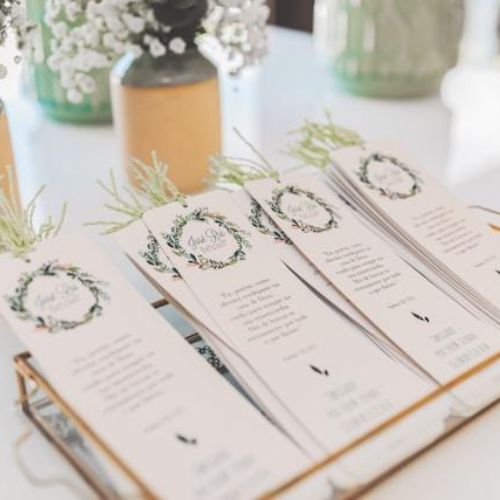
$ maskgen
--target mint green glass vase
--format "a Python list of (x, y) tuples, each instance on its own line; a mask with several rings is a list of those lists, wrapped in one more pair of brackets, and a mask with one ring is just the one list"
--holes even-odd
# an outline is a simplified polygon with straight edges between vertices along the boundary
[(464, 0), (317, 0), (315, 8), (315, 31), (317, 43), (326, 54), (331, 65), (337, 86), (352, 93), (380, 97), (414, 97), (433, 93), (438, 89), (445, 72), (456, 64), (463, 25)]
[(38, 102), (48, 116), (55, 120), (79, 124), (94, 124), (111, 122), (111, 101), (109, 83), (109, 69), (90, 72), (96, 83), (96, 90), (91, 94), (85, 95), (81, 103), (73, 103), (68, 100), (65, 89), (59, 84), (59, 76), (47, 66), (46, 60), (50, 53), (50, 42), (52, 38), (52, 34), (44, 22), (45, 0), (27, 0), (29, 18), (39, 26), (44, 58), (42, 63), (31, 62), (32, 87)]

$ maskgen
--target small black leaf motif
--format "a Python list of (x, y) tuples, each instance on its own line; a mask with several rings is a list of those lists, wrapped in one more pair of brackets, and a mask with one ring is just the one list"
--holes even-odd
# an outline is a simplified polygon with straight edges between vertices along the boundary
[(181, 434), (176, 434), (176, 438), (181, 442), (188, 445), (197, 445), (197, 439), (195, 438), (188, 438)]
[(417, 319), (424, 322), (429, 323), (431, 322), (427, 316), (422, 316), (412, 311), (411, 310), (411, 314)]
[(329, 376), (329, 371), (326, 369), (323, 370), (319, 368), (314, 365), (310, 364), (310, 368), (315, 372), (321, 375), (328, 376)]
[(496, 271), (495, 269), (496, 273), (500, 275), (500, 270), (496, 269)]

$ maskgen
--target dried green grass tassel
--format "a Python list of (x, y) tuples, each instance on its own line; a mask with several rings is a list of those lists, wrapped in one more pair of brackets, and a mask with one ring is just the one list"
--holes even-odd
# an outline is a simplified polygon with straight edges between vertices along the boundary
[(7, 252), (11, 254), (15, 257), (22, 257), (34, 249), (39, 242), (55, 237), (59, 233), (65, 218), (67, 205), (65, 203), (57, 223), (50, 217), (37, 227), (34, 222), (34, 216), (36, 209), (36, 202), (43, 191), (45, 187), (40, 188), (24, 210), (14, 201), (15, 195), (14, 179), (10, 169), (7, 174), (9, 189), (9, 193), (5, 193), (0, 188), (0, 252)]
[(109, 220), (90, 222), (86, 224), (106, 227), (102, 234), (110, 234), (123, 229), (142, 217), (145, 212), (153, 208), (165, 205), (175, 201), (183, 201), (185, 197), (177, 188), (168, 176), (168, 166), (157, 158), (156, 152), (152, 152), (152, 165), (148, 165), (137, 159), (131, 159), (130, 163), (139, 187), (135, 188), (124, 186), (118, 187), (114, 174), (111, 170), (109, 185), (99, 180), (98, 185), (108, 194), (112, 201), (103, 205), (104, 207), (121, 216), (122, 220)]
[(328, 167), (331, 163), (331, 153), (337, 150), (345, 147), (363, 144), (365, 142), (360, 135), (350, 129), (337, 125), (333, 122), (329, 113), (325, 111), (326, 119), (326, 123), (315, 122), (306, 120), (300, 128), (289, 132), (289, 135), (298, 136), (297, 141), (287, 147), (287, 154), (305, 164), (318, 168), (322, 170)]
[(279, 179), (279, 173), (253, 145), (236, 129), (233, 129), (239, 138), (244, 142), (255, 156), (257, 156), (257, 160), (241, 158), (229, 157), (222, 155), (214, 155), (209, 158), (210, 169), (212, 176), (210, 184), (217, 187), (225, 189), (232, 188), (236, 186), (243, 186), (248, 181), (269, 178)]
[[(356, 145), (363, 144), (364, 140), (356, 132), (333, 123), (330, 114), (326, 112), (326, 123), (322, 123), (306, 120), (300, 128), (289, 132), (289, 135), (298, 136), (296, 142), (288, 146), (286, 153), (290, 156), (300, 161), (301, 165), (287, 170), (293, 170), (303, 165), (308, 165), (322, 170), (331, 164), (331, 153), (341, 148)], [(209, 184), (217, 187), (227, 189), (244, 186), (246, 182), (266, 178), (278, 179), (280, 174), (252, 144), (244, 138), (240, 132), (235, 129), (236, 134), (249, 148), (258, 160), (229, 157), (222, 155), (213, 155), (209, 160), (212, 177)]]

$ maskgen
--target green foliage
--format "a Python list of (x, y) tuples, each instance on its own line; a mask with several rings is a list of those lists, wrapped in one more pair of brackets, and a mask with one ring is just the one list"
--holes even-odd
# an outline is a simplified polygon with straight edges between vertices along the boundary
[[(323, 170), (331, 164), (331, 153), (341, 148), (356, 145), (363, 144), (363, 140), (356, 132), (333, 123), (330, 114), (326, 112), (326, 122), (322, 123), (306, 120), (300, 128), (291, 131), (288, 135), (297, 137), (296, 141), (289, 145), (285, 152), (290, 156), (300, 161), (302, 165), (309, 165)], [(245, 182), (266, 178), (279, 179), (279, 173), (266, 159), (239, 131), (235, 129), (236, 134), (248, 147), (256, 159), (236, 158), (219, 155), (212, 156), (209, 160), (212, 175), (211, 184), (217, 187), (228, 189), (244, 186)]]
[[(379, 152), (375, 152), (363, 160), (357, 173), (359, 180), (370, 189), (378, 191), (380, 195), (388, 198), (392, 200), (403, 199), (409, 198), (421, 192), (422, 188), (421, 187), (422, 181), (414, 171), (404, 163), (394, 157)], [(386, 187), (378, 186), (372, 183), (369, 174), (369, 168), (371, 164), (383, 163), (384, 162), (388, 162), (397, 167), (407, 176), (408, 176), (412, 183), (408, 192), (400, 192), (394, 191)]]
[(105, 203), (104, 207), (121, 217), (121, 220), (107, 220), (91, 222), (85, 225), (96, 225), (105, 227), (103, 234), (110, 234), (123, 229), (137, 220), (141, 219), (144, 213), (150, 209), (168, 204), (177, 201), (183, 202), (184, 196), (177, 188), (168, 176), (168, 166), (159, 160), (155, 152), (152, 152), (152, 165), (148, 165), (136, 159), (131, 159), (131, 164), (137, 185), (137, 189), (126, 186), (119, 187), (112, 171), (110, 173), (109, 186), (98, 180), (98, 185), (106, 192), (111, 199), (110, 203)]
[[(253, 199), (251, 199), (250, 206), (250, 214), (248, 215), (248, 219), (252, 226), (262, 234), (272, 236), (275, 241), (283, 242), (289, 245), (293, 244), (286, 234), (278, 227), (274, 223), (266, 214), (262, 207)], [(265, 223), (263, 219), (265, 219), (267, 223)]]
[(160, 245), (158, 241), (151, 232), (148, 233), (146, 249), (138, 253), (145, 261), (145, 262), (159, 273), (165, 273), (175, 278), (180, 278), (181, 276), (178, 270), (171, 265), (169, 265), (160, 257), (161, 253)]
[[(101, 315), (103, 310), (102, 301), (110, 299), (102, 287), (106, 286), (106, 283), (97, 280), (88, 273), (83, 271), (77, 266), (69, 264), (61, 264), (57, 261), (52, 261), (44, 264), (34, 271), (21, 275), (18, 284), (13, 295), (6, 297), (7, 301), (11, 310), (14, 311), (20, 320), (33, 322), (38, 330), (54, 333), (64, 330), (70, 330), (90, 322), (94, 318)], [(26, 303), (30, 287), (34, 281), (41, 277), (57, 277), (61, 275), (64, 275), (76, 282), (82, 287), (87, 289), (93, 297), (93, 301), (88, 310), (79, 320), (71, 320), (61, 319), (50, 315), (43, 317), (29, 310)]]
[[(174, 222), (174, 226), (170, 233), (163, 233), (162, 236), (169, 247), (178, 255), (185, 258), (189, 263), (197, 266), (201, 269), (221, 269), (246, 259), (246, 249), (251, 248), (251, 244), (246, 237), (246, 233), (242, 230), (234, 223), (221, 214), (211, 212), (205, 207), (195, 209), (195, 210), (187, 214), (177, 216)], [(185, 227), (190, 221), (203, 222), (212, 221), (218, 226), (226, 231), (228, 235), (232, 237), (237, 247), (227, 260), (216, 260), (205, 256), (201, 254), (197, 255), (191, 253), (183, 247), (181, 241)]]
[(66, 209), (65, 203), (57, 222), (50, 216), (38, 226), (35, 224), (34, 219), (36, 208), (36, 202), (43, 191), (45, 187), (40, 188), (33, 198), (24, 209), (19, 206), (12, 200), (16, 199), (13, 175), (10, 169), (7, 174), (9, 189), (9, 193), (4, 193), (0, 188), (0, 252), (7, 252), (16, 257), (21, 257), (33, 250), (39, 242), (57, 236), (65, 219)]
[(288, 133), (297, 138), (293, 143), (289, 145), (286, 152), (290, 156), (298, 160), (303, 164), (315, 167), (322, 170), (328, 167), (332, 161), (331, 156), (332, 152), (345, 147), (353, 146), (365, 143), (360, 135), (349, 129), (338, 125), (333, 122), (329, 112), (325, 112), (326, 118), (326, 122), (322, 123), (305, 120), (301, 127)]
[(253, 145), (236, 129), (233, 129), (237, 135), (257, 158), (257, 160), (229, 157), (222, 155), (214, 155), (209, 158), (210, 169), (212, 176), (210, 183), (214, 186), (225, 189), (244, 186), (245, 182), (266, 178), (271, 178), (278, 179), (279, 173)]
[[(334, 209), (324, 200), (311, 191), (305, 190), (293, 185), (288, 185), (273, 190), (272, 198), (269, 203), (271, 210), (280, 218), (288, 221), (295, 227), (306, 233), (312, 232), (319, 233), (338, 227), (338, 224), (335, 215)], [(285, 212), (282, 206), (282, 199), (285, 194), (290, 194), (299, 197), (305, 197), (326, 212), (328, 219), (324, 225), (320, 226), (309, 224)]]

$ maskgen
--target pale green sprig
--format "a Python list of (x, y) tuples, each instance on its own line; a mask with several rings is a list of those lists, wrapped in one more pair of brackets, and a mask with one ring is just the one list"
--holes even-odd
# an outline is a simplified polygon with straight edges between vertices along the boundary
[(9, 168), (7, 175), (9, 192), (5, 193), (0, 188), (0, 252), (6, 252), (10, 253), (15, 257), (22, 257), (34, 249), (38, 243), (58, 235), (64, 222), (67, 206), (65, 202), (57, 222), (50, 216), (37, 227), (34, 222), (34, 217), (36, 209), (36, 203), (39, 197), (44, 190), (44, 186), (39, 189), (33, 198), (23, 210), (14, 200), (16, 199), (16, 191), (14, 185), (14, 178)]
[(139, 192), (143, 193), (150, 202), (154, 208), (165, 205), (174, 201), (184, 201), (185, 195), (179, 191), (177, 187), (168, 175), (168, 166), (160, 160), (159, 160), (155, 151), (153, 151), (152, 154), (153, 165), (148, 165), (138, 159), (132, 158), (130, 163), (137, 181)]
[(256, 180), (266, 178), (279, 179), (279, 173), (255, 147), (236, 129), (234, 129), (235, 133), (248, 147), (257, 158), (256, 160), (242, 158), (230, 157), (222, 155), (214, 155), (209, 158), (209, 163), (212, 176), (210, 181), (211, 185), (225, 189), (237, 186), (243, 186), (248, 181)]
[(329, 112), (325, 112), (326, 118), (326, 123), (314, 122), (307, 119), (300, 128), (290, 131), (288, 135), (298, 136), (297, 140), (288, 146), (286, 153), (290, 156), (302, 162), (303, 164), (312, 166), (322, 170), (328, 167), (332, 163), (332, 158), (331, 154), (338, 149), (350, 146), (359, 145), (364, 143), (362, 137), (354, 131), (336, 124), (332, 120)]
[(152, 152), (152, 166), (137, 159), (131, 159), (130, 163), (138, 188), (131, 188), (127, 186), (118, 187), (113, 171), (110, 171), (109, 186), (99, 180), (98, 185), (105, 191), (112, 201), (103, 205), (112, 212), (121, 216), (121, 220), (106, 220), (90, 222), (85, 225), (92, 225), (103, 226), (105, 229), (102, 234), (110, 234), (123, 229), (142, 217), (145, 212), (153, 208), (165, 205), (176, 201), (183, 202), (185, 198), (168, 176), (168, 166), (157, 158), (156, 152)]
[(247, 181), (256, 180), (264, 178), (278, 178), (278, 173), (274, 170), (270, 170), (257, 162), (249, 159), (230, 157), (218, 154), (214, 155), (209, 158), (209, 163), (212, 176), (210, 183), (215, 186), (226, 189), (237, 186), (243, 186)]

